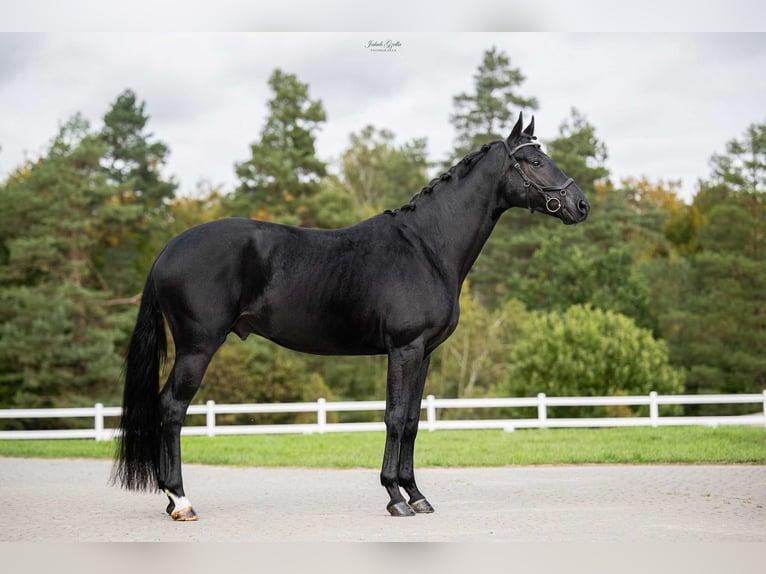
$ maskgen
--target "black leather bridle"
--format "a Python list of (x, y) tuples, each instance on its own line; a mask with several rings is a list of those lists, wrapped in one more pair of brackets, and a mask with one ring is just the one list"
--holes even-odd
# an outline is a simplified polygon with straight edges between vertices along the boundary
[[(534, 146), (540, 149), (540, 144), (533, 142), (522, 143), (512, 149), (504, 138), (502, 141), (506, 149), (509, 156), (514, 162), (513, 167), (522, 178), (524, 187), (527, 188), (527, 208), (532, 212), (536, 210), (530, 204), (529, 188), (532, 187), (542, 195), (545, 200), (545, 208), (551, 214), (556, 213), (562, 208), (562, 199), (566, 194), (566, 190), (573, 182), (573, 178), (568, 178), (562, 185), (556, 186), (542, 186), (537, 183), (528, 177), (521, 168), (518, 160), (515, 156), (516, 152), (523, 147)], [(549, 192), (559, 193), (559, 197), (553, 197), (548, 195)]]

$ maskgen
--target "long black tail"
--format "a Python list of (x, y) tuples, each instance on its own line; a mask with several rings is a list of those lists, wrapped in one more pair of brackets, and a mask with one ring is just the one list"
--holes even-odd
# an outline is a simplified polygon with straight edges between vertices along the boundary
[(125, 364), (125, 381), (119, 439), (111, 481), (129, 490), (153, 490), (158, 488), (158, 475), (160, 428), (159, 405), (159, 375), (161, 366), (166, 357), (167, 345), (164, 321), (155, 290), (152, 270), (149, 274), (143, 292), (135, 328), (132, 334)]

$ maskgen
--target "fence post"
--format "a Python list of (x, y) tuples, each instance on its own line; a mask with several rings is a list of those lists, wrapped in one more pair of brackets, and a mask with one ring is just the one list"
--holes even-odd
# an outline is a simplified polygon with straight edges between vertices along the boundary
[(215, 405), (215, 401), (209, 399), (206, 403), (206, 417), (207, 437), (214, 437), (215, 435), (216, 420)]
[(325, 432), (326, 420), (326, 399), (320, 397), (317, 401), (317, 418), (318, 432), (321, 434)]
[(764, 423), (765, 428), (766, 426), (766, 389), (764, 390), (763, 391), (763, 405)]
[(537, 397), (538, 399), (538, 419), (541, 427), (547, 426), (547, 414), (546, 393), (538, 393)]
[[(429, 432), (433, 432), (435, 429), (436, 416), (435, 399), (434, 395), (430, 394), (426, 398), (426, 404), (427, 426)], [(765, 392), (765, 402), (766, 400), (766, 390)]]
[(104, 405), (101, 403), (97, 403), (93, 406), (95, 406), (94, 418), (95, 422), (95, 441), (101, 441), (105, 440), (104, 433), (104, 422), (103, 411)]
[(658, 407), (658, 395), (656, 391), (651, 391), (649, 395), (650, 399), (650, 414), (651, 426), (655, 428), (658, 427), (659, 412)]

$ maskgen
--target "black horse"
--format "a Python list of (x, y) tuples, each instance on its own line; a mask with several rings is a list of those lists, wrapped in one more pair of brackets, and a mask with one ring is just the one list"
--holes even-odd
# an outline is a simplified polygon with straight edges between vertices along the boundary
[[(568, 225), (586, 220), (590, 207), (583, 193), (541, 150), (534, 137), (534, 118), (524, 131), (521, 114), (509, 137), (483, 146), (431, 182), (404, 207), (381, 214), (348, 228), (335, 230), (307, 229), (245, 219), (223, 219), (191, 228), (170, 241), (156, 259), (147, 279), (127, 356), (120, 443), (113, 478), (128, 490), (162, 489), (170, 499), (167, 511), (175, 520), (196, 520), (196, 515), (184, 492), (181, 469), (180, 432), (187, 408), (200, 385), (209, 362), (231, 331), (244, 340), (252, 332), (298, 352), (331, 355), (388, 354), (385, 424), (387, 432), (380, 480), (391, 498), (386, 510), (395, 517), (434, 511), (416, 485), (413, 467), (414, 443), (418, 429), (422, 394), (432, 352), (451, 335), (458, 323), (461, 285), (502, 213), (514, 206), (555, 216)], [(165, 319), (175, 341), (175, 362), (165, 385), (159, 392), (159, 369), (166, 350)], [(409, 503), (404, 500), (400, 487), (408, 493)]]

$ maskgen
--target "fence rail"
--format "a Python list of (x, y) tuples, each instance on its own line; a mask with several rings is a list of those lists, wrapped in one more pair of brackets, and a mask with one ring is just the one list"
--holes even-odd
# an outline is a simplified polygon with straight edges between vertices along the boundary
[[(536, 397), (459, 399), (439, 398), (429, 395), (420, 404), (426, 412), (425, 420), (421, 419), (420, 428), (429, 431), (452, 429), (502, 429), (508, 431), (525, 428), (560, 428), (703, 425), (707, 426), (730, 425), (751, 425), (766, 426), (766, 389), (760, 394), (715, 395), (659, 395), (655, 392), (638, 396), (581, 397), (550, 397), (541, 392)], [(301, 403), (251, 404), (217, 404), (211, 400), (201, 405), (190, 405), (188, 415), (206, 415), (205, 426), (184, 426), (182, 435), (226, 435), (378, 431), (386, 429), (383, 422), (363, 422), (327, 423), (327, 412), (385, 411), (385, 401), (346, 401), (328, 402), (321, 398), (315, 402)], [(61, 418), (93, 418), (93, 428), (76, 429), (20, 430), (0, 431), (0, 439), (48, 439), (79, 438), (111, 441), (116, 435), (116, 429), (105, 426), (105, 419), (121, 416), (121, 407), (106, 407), (98, 402), (94, 407), (82, 408), (0, 409), (0, 419)], [(660, 405), (689, 405), (693, 404), (759, 404), (761, 409), (754, 414), (735, 416), (659, 416)], [(548, 416), (548, 408), (561, 406), (649, 406), (649, 416), (638, 416), (591, 418), (561, 418)], [(537, 409), (537, 418), (443, 420), (438, 418), (437, 410), (458, 409), (508, 408), (529, 407)], [(316, 423), (229, 425), (217, 425), (216, 415), (242, 414), (308, 413), (316, 413)]]

